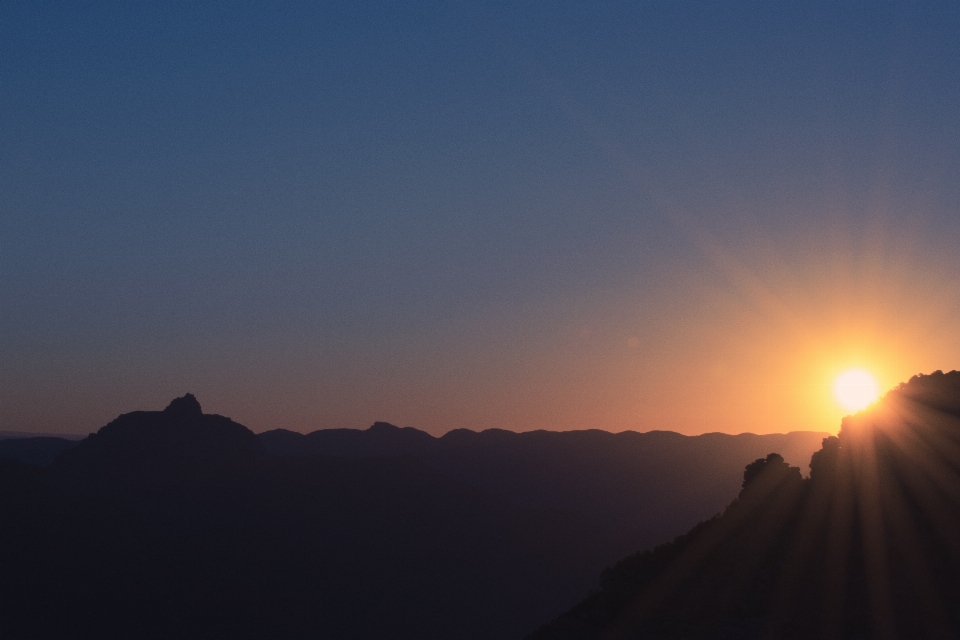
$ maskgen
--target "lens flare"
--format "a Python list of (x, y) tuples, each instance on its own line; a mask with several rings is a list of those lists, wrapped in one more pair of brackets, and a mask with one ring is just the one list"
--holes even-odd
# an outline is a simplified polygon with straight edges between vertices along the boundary
[(861, 369), (851, 369), (841, 374), (836, 380), (834, 386), (834, 394), (839, 403), (846, 409), (854, 412), (863, 409), (875, 401), (879, 395), (878, 385), (872, 375)]

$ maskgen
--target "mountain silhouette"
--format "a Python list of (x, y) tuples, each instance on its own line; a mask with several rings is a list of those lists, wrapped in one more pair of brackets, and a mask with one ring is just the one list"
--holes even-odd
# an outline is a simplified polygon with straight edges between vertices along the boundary
[[(808, 457), (823, 434), (800, 433), (770, 436), (708, 434), (694, 438), (665, 433), (453, 431), (438, 439), (417, 430), (378, 423), (366, 430), (329, 430), (305, 435), (276, 430), (258, 435), (226, 417), (203, 413), (198, 400), (188, 393), (161, 410), (125, 413), (79, 443), (23, 439), (13, 458), (0, 461), (0, 637), (186, 638), (220, 636), (235, 638), (518, 638), (564, 610), (595, 585), (598, 572), (612, 561), (716, 512), (741, 490), (743, 465), (777, 447), (792, 462)], [(781, 459), (765, 458), (771, 468), (790, 466)]]
[(53, 476), (70, 485), (95, 484), (98, 489), (111, 491), (129, 488), (132, 483), (165, 483), (178, 476), (191, 478), (197, 475), (253, 468), (267, 456), (265, 449), (249, 429), (222, 416), (202, 413), (199, 403), (193, 395), (187, 394), (172, 401), (162, 412), (138, 411), (122, 415), (59, 456), (51, 471)]
[(703, 522), (670, 543), (625, 558), (601, 573), (601, 587), (578, 605), (528, 637), (532, 640), (645, 638), (960, 638), (960, 372), (936, 373), (915, 377), (891, 391), (877, 404), (843, 420), (839, 437), (827, 437), (812, 458), (809, 479), (774, 454), (747, 465), (739, 497), (719, 516)]
[(613, 433), (597, 430), (559, 432), (539, 431), (519, 433), (496, 429), (479, 432), (458, 429), (437, 438), (418, 430), (378, 422), (366, 430), (332, 429), (303, 434), (283, 430), (267, 431), (258, 436), (268, 452), (280, 455), (324, 454), (352, 458), (372, 456), (414, 456), (449, 476), (505, 496), (522, 506), (570, 510), (583, 514), (610, 533), (612, 559), (632, 551), (668, 541), (700, 521), (721, 511), (740, 489), (742, 468), (749, 462), (774, 450), (796, 465), (805, 465), (827, 433), (805, 432), (766, 435), (713, 433), (690, 437), (667, 431)]
[[(459, 429), (437, 438), (419, 430), (378, 422), (367, 430), (333, 429), (302, 434), (284, 430), (267, 431), (256, 436), (269, 455), (326, 455), (349, 458), (413, 456), (445, 475), (505, 497), (520, 506), (574, 511), (590, 519), (610, 539), (608, 562), (631, 551), (667, 541), (703, 519), (720, 511), (739, 490), (741, 468), (748, 462), (771, 451), (781, 452), (790, 463), (804, 465), (826, 434), (814, 432), (763, 435), (714, 433), (690, 437), (666, 431), (610, 433), (598, 430), (563, 432), (540, 431), (521, 433), (492, 429), (480, 433)], [(60, 453), (79, 444), (55, 437), (0, 441), (0, 457), (46, 466)], [(136, 412), (128, 418), (161, 425), (169, 422), (178, 405), (193, 405), (185, 411), (198, 416), (199, 404), (193, 396), (176, 400), (160, 415), (148, 419)], [(159, 443), (148, 444), (149, 434), (137, 434), (145, 450), (131, 455), (163, 456)], [(184, 444), (179, 460), (200, 454), (203, 448), (198, 442)], [(156, 473), (168, 473), (169, 465), (162, 463)], [(130, 460), (134, 467), (142, 467), (147, 461)], [(88, 456), (91, 442), (77, 455)], [(190, 424), (189, 416), (176, 424)], [(255, 449), (247, 436), (245, 446)]]
[(0, 462), (0, 637), (193, 638), (515, 638), (572, 602), (608, 559), (607, 539), (593, 524), (576, 513), (519, 507), (506, 498), (446, 476), (411, 456), (352, 459), (320, 455), (289, 457), (268, 455), (254, 433), (227, 418), (202, 413), (196, 400), (186, 395), (162, 411), (125, 413), (43, 468), (12, 460)]

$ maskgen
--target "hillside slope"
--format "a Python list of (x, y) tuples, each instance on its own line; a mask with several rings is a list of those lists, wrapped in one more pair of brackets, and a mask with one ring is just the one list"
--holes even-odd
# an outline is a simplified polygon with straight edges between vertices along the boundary
[(601, 587), (573, 609), (529, 636), (530, 640), (573, 640), (631, 638), (960, 638), (960, 371), (915, 377), (888, 394), (879, 404), (844, 420), (839, 437), (828, 438), (812, 458), (810, 479), (802, 479), (798, 470), (771, 456), (747, 467), (740, 496), (719, 517), (702, 523), (671, 543), (624, 559), (602, 573)]

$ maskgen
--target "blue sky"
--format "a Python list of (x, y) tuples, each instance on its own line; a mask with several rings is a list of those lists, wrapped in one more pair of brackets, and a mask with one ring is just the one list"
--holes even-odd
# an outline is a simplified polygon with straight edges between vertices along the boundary
[(440, 433), (454, 427), (664, 429), (688, 432), (836, 428), (831, 408), (799, 414), (836, 362), (872, 366), (888, 386), (923, 369), (955, 368), (960, 349), (948, 328), (955, 302), (960, 120), (960, 8), (951, 3), (422, 3), (51, 3), (10, 1), (0, 11), (0, 430), (89, 431), (125, 410), (162, 407), (169, 398), (192, 390), (207, 409), (233, 416), (255, 428), (363, 427), (379, 418)]

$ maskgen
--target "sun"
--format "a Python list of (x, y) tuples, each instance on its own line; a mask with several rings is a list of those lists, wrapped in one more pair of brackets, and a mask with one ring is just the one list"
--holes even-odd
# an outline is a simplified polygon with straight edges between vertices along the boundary
[(855, 412), (865, 408), (876, 400), (879, 395), (879, 390), (875, 379), (871, 374), (861, 369), (851, 369), (842, 373), (836, 380), (834, 384), (834, 393), (837, 400), (845, 409)]

